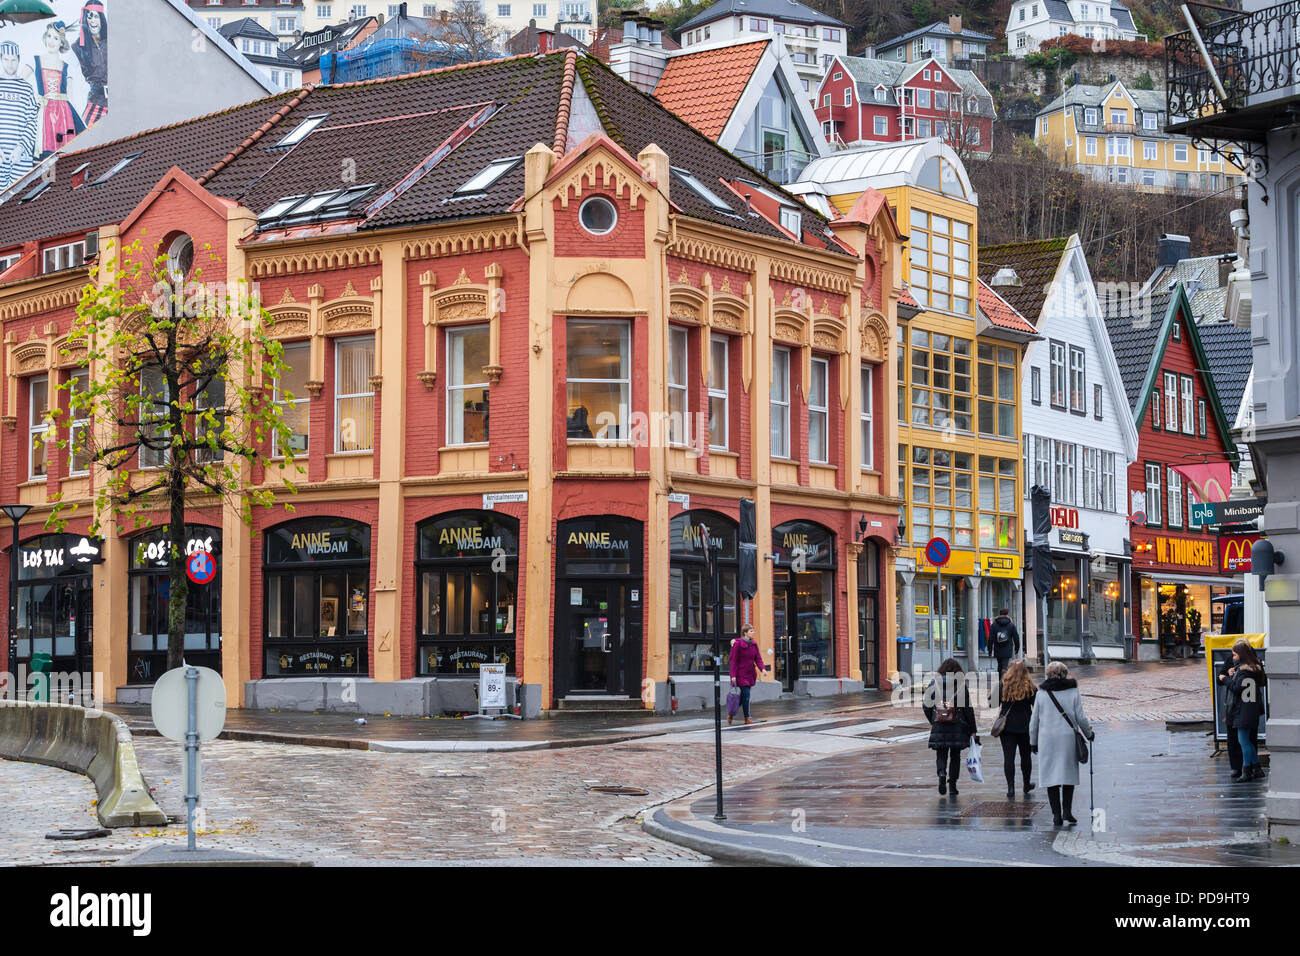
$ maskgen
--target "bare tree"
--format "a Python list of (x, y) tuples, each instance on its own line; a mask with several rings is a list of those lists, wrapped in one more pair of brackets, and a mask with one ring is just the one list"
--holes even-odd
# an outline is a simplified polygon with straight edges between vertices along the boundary
[(985, 124), (991, 113), (991, 104), (982, 97), (961, 90), (949, 94), (947, 114), (943, 139), (966, 165), (973, 159), (983, 159), (989, 155), (991, 145), (992, 123), (985, 131)]
[(497, 49), (500, 32), (487, 17), (484, 3), (479, 0), (457, 0), (444, 23), (440, 39), (455, 52), (457, 59), (469, 62), (485, 59)]

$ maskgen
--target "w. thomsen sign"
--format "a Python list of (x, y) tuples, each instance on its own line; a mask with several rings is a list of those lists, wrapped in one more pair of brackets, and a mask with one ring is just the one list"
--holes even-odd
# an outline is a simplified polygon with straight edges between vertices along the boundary
[(1213, 539), (1201, 540), (1155, 536), (1154, 559), (1157, 563), (1218, 570)]

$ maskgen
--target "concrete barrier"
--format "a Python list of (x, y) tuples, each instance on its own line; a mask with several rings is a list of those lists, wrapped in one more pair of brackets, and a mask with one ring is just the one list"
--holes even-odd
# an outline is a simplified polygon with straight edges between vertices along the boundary
[(115, 715), (72, 705), (0, 700), (0, 757), (51, 766), (85, 775), (91, 779), (98, 793), (97, 816), (104, 827), (165, 826), (168, 818), (152, 798), (139, 768), (130, 733), (125, 723)]

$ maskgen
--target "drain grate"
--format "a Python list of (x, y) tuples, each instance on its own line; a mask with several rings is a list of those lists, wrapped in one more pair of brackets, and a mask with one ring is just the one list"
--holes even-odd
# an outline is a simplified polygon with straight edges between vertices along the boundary
[(596, 786), (587, 788), (589, 791), (616, 795), (623, 795), (644, 796), (649, 794), (649, 791), (641, 788), (628, 786)]
[(1027, 819), (1031, 817), (1040, 809), (1046, 805), (1043, 801), (982, 801), (971, 804), (957, 816), (964, 817), (996, 817), (1022, 819)]
[(110, 835), (110, 830), (103, 828), (84, 828), (70, 829), (64, 828), (54, 832), (45, 834), (45, 839), (52, 840), (85, 840), (106, 837)]
[(632, 745), (628, 746), (616, 746), (610, 749), (623, 752), (658, 752), (658, 748), (649, 746), (643, 746)]

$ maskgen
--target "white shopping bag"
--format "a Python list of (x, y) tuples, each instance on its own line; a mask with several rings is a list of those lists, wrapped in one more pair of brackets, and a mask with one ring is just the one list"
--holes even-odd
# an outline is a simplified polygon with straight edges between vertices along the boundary
[(981, 763), (982, 746), (972, 738), (965, 762), (968, 775), (971, 780), (978, 783), (984, 782)]

